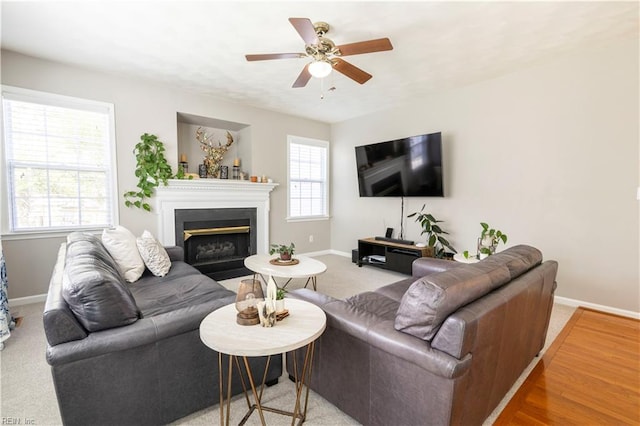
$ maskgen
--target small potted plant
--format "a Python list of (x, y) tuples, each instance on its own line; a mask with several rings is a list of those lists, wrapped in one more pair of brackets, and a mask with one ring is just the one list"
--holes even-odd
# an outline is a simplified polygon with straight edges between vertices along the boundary
[(445, 248), (454, 253), (458, 253), (443, 235), (448, 233), (441, 228), (438, 224), (444, 222), (436, 219), (432, 214), (424, 212), (425, 205), (424, 204), (419, 212), (415, 212), (407, 216), (407, 218), (415, 217), (415, 221), (421, 225), (422, 229), (421, 235), (427, 234), (427, 245), (433, 249), (433, 257), (440, 258), (445, 258), (447, 254)]
[(279, 255), (279, 259), (283, 261), (290, 261), (295, 251), (295, 245), (292, 241), (289, 245), (281, 244), (271, 244), (269, 252), (270, 256), (277, 252)]
[(502, 232), (502, 231), (491, 228), (487, 223), (480, 223), (482, 228), (481, 234), (478, 240), (478, 249), (479, 257), (483, 258), (495, 253), (497, 246), (501, 240), (505, 245), (507, 241), (507, 235)]
[(283, 288), (278, 288), (276, 292), (276, 313), (284, 312), (285, 308), (284, 298), (287, 291)]

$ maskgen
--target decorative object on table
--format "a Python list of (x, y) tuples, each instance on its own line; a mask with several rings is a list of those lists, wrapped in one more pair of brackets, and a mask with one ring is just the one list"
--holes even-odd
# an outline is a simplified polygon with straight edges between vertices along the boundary
[(228, 166), (220, 166), (220, 179), (228, 179)]
[(264, 301), (264, 296), (260, 282), (258, 280), (251, 279), (243, 280), (239, 284), (235, 305), (238, 312), (236, 322), (241, 325), (255, 325), (260, 323), (260, 321), (257, 304), (260, 302)]
[(427, 245), (433, 248), (433, 257), (440, 258), (445, 257), (446, 248), (454, 253), (458, 253), (442, 234), (449, 234), (445, 231), (437, 224), (444, 222), (436, 219), (432, 214), (424, 212), (425, 206), (424, 204), (419, 212), (415, 212), (407, 216), (407, 218), (415, 217), (415, 221), (421, 225), (422, 229), (421, 235), (427, 234)]
[(279, 314), (285, 311), (285, 299), (286, 290), (283, 288), (277, 288), (276, 293), (276, 314)]
[(157, 136), (145, 133), (140, 137), (141, 141), (135, 147), (133, 151), (136, 157), (137, 163), (135, 171), (135, 175), (138, 179), (137, 187), (140, 191), (129, 191), (124, 194), (125, 202), (125, 206), (141, 208), (147, 211), (151, 211), (151, 206), (145, 200), (153, 195), (154, 189), (162, 183), (166, 186), (168, 179), (173, 177), (172, 170), (164, 155), (165, 150), (163, 142), (159, 141)]
[(214, 135), (209, 135), (199, 127), (196, 131), (196, 139), (200, 144), (202, 149), (205, 153), (204, 163), (207, 169), (207, 177), (219, 178), (220, 167), (224, 154), (234, 142), (233, 137), (229, 131), (226, 132), (227, 142), (224, 146), (218, 140), (217, 147), (211, 140)]
[(185, 154), (181, 154), (179, 165), (179, 170), (183, 170), (181, 171), (185, 174), (188, 173), (188, 165), (187, 158)]
[(276, 319), (276, 309), (275, 305), (277, 292), (277, 287), (273, 279), (270, 275), (267, 285), (267, 295), (263, 302), (258, 302), (257, 307), (260, 320), (260, 324), (264, 327), (271, 327), (275, 325)]
[(297, 259), (283, 260), (280, 257), (272, 259), (268, 262), (272, 265), (281, 266), (291, 266), (299, 264), (299, 260)]
[(482, 229), (481, 234), (478, 240), (478, 254), (480, 259), (484, 258), (490, 255), (495, 253), (497, 247), (501, 240), (505, 245), (507, 241), (507, 235), (500, 231), (492, 228), (486, 223), (480, 223)]
[(250, 176), (250, 181), (256, 183), (258, 180), (257, 176)]
[(276, 321), (280, 321), (289, 316), (289, 312), (286, 308), (282, 311), (276, 312)]
[(293, 255), (295, 251), (295, 245), (292, 241), (289, 245), (279, 244), (271, 244), (269, 252), (270, 255), (277, 253), (279, 254), (279, 259), (282, 261), (291, 261)]

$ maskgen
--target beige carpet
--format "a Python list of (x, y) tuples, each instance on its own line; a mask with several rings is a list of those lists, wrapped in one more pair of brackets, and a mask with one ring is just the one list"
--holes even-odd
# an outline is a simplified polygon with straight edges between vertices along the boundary
[[(23, 317), (21, 325), (13, 331), (4, 350), (0, 352), (0, 419), (19, 419), (21, 424), (57, 425), (61, 423), (49, 368), (45, 358), (46, 345), (42, 323), (43, 304), (39, 303), (12, 308), (12, 315)], [(318, 277), (318, 291), (338, 298), (342, 298), (391, 283), (406, 276), (372, 267), (357, 268), (348, 258), (332, 255), (316, 257), (327, 265), (327, 272)], [(310, 397), (306, 425), (357, 425), (355, 421), (312, 392)], [(284, 375), (278, 384), (265, 390), (264, 404), (292, 411), (293, 384)], [(553, 311), (545, 350), (557, 335), (573, 313), (573, 308), (556, 304)], [(218, 423), (219, 410), (217, 405), (176, 421), (175, 425), (209, 425)], [(485, 423), (490, 425), (538, 360), (535, 359), (507, 396)], [(245, 400), (237, 396), (232, 402), (232, 423), (237, 425), (246, 410)], [(267, 412), (266, 420), (269, 425), (290, 424), (290, 418)], [(234, 291), (243, 277), (220, 282)], [(287, 288), (294, 289), (304, 286), (304, 280), (293, 280)], [(246, 424), (259, 424), (259, 418), (255, 412)]]

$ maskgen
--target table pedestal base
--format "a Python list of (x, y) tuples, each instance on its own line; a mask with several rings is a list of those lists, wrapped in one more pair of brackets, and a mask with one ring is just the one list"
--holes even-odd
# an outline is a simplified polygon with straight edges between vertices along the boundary
[[(313, 290), (317, 292), (317, 275), (307, 277), (304, 288), (306, 288), (311, 283)], [(287, 285), (294, 279), (290, 277), (282, 286), (277, 283), (275, 277), (271, 276), (276, 284), (277, 288), (286, 289)], [(266, 285), (268, 284), (268, 279), (262, 274), (258, 273), (254, 273), (253, 278), (255, 280), (259, 276)]]
[[(266, 425), (263, 412), (266, 411), (292, 417), (291, 425), (300, 425), (305, 421), (309, 394), (309, 385), (312, 370), (315, 344), (311, 342), (304, 348), (305, 354), (301, 373), (298, 377), (297, 357), (293, 356), (295, 388), (295, 402), (293, 411), (287, 411), (262, 405), (261, 401), (271, 357), (268, 356), (264, 374), (261, 383), (257, 387), (250, 367), (247, 356), (237, 356), (229, 355), (226, 390), (226, 402), (224, 399), (223, 354), (219, 353), (218, 361), (219, 369), (220, 413), (220, 425), (229, 425), (230, 417), (231, 384), (234, 364), (239, 375), (248, 409), (248, 411), (238, 425), (244, 425), (254, 411), (258, 412), (262, 425)], [(254, 403), (250, 402), (249, 389), (253, 397)], [(304, 405), (301, 404), (301, 398), (304, 391)], [(245, 381), (245, 374), (249, 384), (250, 390)], [(240, 358), (244, 367), (244, 374), (241, 365)]]

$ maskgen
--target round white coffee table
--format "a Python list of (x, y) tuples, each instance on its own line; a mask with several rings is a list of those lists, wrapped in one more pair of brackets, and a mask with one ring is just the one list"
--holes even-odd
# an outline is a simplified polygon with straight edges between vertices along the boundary
[[(235, 303), (223, 307), (211, 313), (200, 324), (200, 337), (204, 344), (218, 353), (220, 404), (220, 425), (229, 424), (232, 374), (234, 364), (242, 379), (238, 358), (242, 359), (254, 399), (254, 404), (250, 403), (248, 392), (242, 380), (248, 411), (242, 423), (246, 421), (254, 410), (258, 411), (262, 424), (265, 424), (263, 411), (268, 411), (292, 417), (292, 424), (298, 419), (300, 425), (305, 419), (309, 394), (308, 384), (311, 378), (315, 341), (323, 332), (326, 326), (326, 316), (322, 309), (311, 303), (295, 299), (286, 299), (286, 307), (290, 314), (272, 327), (263, 327), (259, 325), (245, 326), (237, 324)], [(259, 356), (268, 356), (266, 367), (268, 370), (271, 355), (292, 351), (306, 346), (304, 361), (300, 375), (295, 360), (299, 357), (293, 356), (294, 364), (296, 388), (294, 411), (284, 411), (279, 409), (263, 406), (261, 402), (266, 376), (265, 372), (258, 389), (246, 357)], [(227, 374), (226, 419), (225, 410), (223, 355), (229, 355)], [(304, 407), (300, 406), (303, 387), (306, 387)]]
[(296, 264), (287, 264), (279, 265), (270, 263), (276, 256), (259, 254), (250, 256), (244, 259), (244, 265), (256, 274), (261, 276), (264, 282), (267, 283), (266, 276), (285, 278), (288, 280), (282, 286), (278, 285), (279, 288), (285, 288), (293, 278), (306, 278), (305, 289), (311, 281), (314, 292), (317, 288), (317, 276), (325, 272), (327, 268), (324, 263), (315, 259), (304, 256), (293, 256), (299, 262)]

